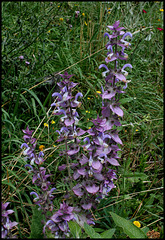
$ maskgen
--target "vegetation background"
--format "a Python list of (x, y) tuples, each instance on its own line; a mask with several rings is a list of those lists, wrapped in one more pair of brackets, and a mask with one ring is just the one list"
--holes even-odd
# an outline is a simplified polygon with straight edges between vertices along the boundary
[[(105, 45), (108, 41), (103, 36), (106, 31), (106, 26), (111, 25), (119, 19), (124, 28), (133, 34), (131, 46), (127, 51), (129, 57), (128, 61), (133, 67), (127, 78), (130, 82), (121, 100), (124, 116), (121, 120), (122, 126), (119, 135), (123, 143), (120, 162), (121, 166), (117, 168), (118, 179), (115, 183), (117, 187), (111, 191), (109, 197), (101, 201), (96, 212), (93, 212), (96, 220), (95, 231), (101, 231), (116, 227), (109, 213), (111, 211), (126, 219), (140, 221), (142, 229), (146, 231), (153, 230), (160, 233), (160, 237), (163, 238), (163, 126), (163, 36), (163, 22), (164, 16), (163, 1), (137, 2), (103, 2), (41, 2), (7, 1), (1, 3), (2, 17), (1, 37), (2, 41), (1, 108), (2, 113), (1, 118), (2, 125), (1, 132), (2, 185), (1, 196), (3, 202), (10, 201), (10, 209), (14, 209), (13, 220), (20, 222), (16, 232), (22, 238), (29, 237), (31, 224), (33, 203), (29, 193), (33, 191), (38, 191), (37, 187), (32, 185), (31, 178), (24, 167), (25, 163), (21, 153), (20, 147), (23, 142), (23, 135), (22, 130), (28, 126), (35, 131), (35, 136), (38, 140), (37, 149), (40, 145), (44, 145), (44, 151), (46, 159), (45, 166), (53, 174), (52, 181), (57, 183), (57, 190), (54, 204), (58, 209), (65, 186), (61, 181), (62, 174), (57, 171), (59, 164), (61, 164), (56, 143), (57, 136), (55, 132), (58, 127), (58, 118), (51, 115), (50, 105), (53, 101), (51, 96), (57, 89), (56, 83), (59, 79), (58, 74), (66, 71), (70, 74), (74, 74), (72, 80), (79, 83), (77, 90), (83, 93), (83, 104), (79, 110), (80, 118), (80, 125), (84, 130), (92, 126), (90, 119), (94, 118), (101, 113), (101, 100), (97, 93), (104, 82), (99, 65), (104, 62), (106, 54)], [(126, 234), (118, 227), (114, 234), (114, 238), (125, 238)], [(75, 11), (80, 11), (77, 18)], [(23, 61), (18, 57), (24, 56)]]

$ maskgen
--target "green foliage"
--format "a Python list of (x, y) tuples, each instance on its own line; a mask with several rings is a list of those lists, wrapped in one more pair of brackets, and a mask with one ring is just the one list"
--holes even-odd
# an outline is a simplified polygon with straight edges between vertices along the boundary
[(142, 238), (146, 238), (146, 236), (143, 231), (136, 226), (130, 221), (123, 218), (112, 212), (110, 212), (111, 215), (115, 223), (118, 227), (122, 227), (124, 232), (131, 238), (136, 238), (140, 239)]
[(114, 228), (107, 230), (100, 234), (101, 236), (101, 238), (108, 238), (106, 239), (112, 238), (112, 237), (114, 234), (116, 229)]
[(86, 223), (84, 223), (84, 229), (86, 233), (90, 238), (95, 238), (93, 239), (97, 238), (101, 238), (101, 235), (96, 232), (95, 231), (93, 228)]
[(78, 223), (71, 221), (68, 222), (69, 228), (71, 233), (74, 238), (80, 238), (81, 236), (82, 229), (81, 228)]
[(89, 225), (85, 223), (84, 224), (84, 229), (87, 235), (91, 238), (103, 238), (101, 239), (106, 238), (110, 238), (108, 239), (112, 238), (113, 234), (114, 236), (115, 230), (116, 229), (110, 229), (103, 232), (99, 234), (100, 233), (97, 233), (95, 229)]
[(31, 224), (31, 233), (29, 238), (31, 239), (32, 238), (39, 239), (43, 239), (43, 224), (40, 222), (44, 219), (41, 211), (39, 210), (38, 209), (38, 205), (34, 206), (36, 207), (33, 207), (32, 223)]

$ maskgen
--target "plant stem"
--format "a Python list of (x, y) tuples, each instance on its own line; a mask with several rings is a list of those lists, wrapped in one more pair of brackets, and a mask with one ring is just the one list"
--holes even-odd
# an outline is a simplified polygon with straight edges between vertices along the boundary
[(65, 139), (65, 148), (66, 158), (68, 171), (68, 175), (70, 180), (69, 182), (71, 190), (72, 188), (71, 179), (70, 166), (69, 160), (67, 152), (67, 139)]

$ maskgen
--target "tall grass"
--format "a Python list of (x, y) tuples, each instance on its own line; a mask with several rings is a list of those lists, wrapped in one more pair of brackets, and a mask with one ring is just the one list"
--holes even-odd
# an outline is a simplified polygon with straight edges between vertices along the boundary
[[(15, 219), (20, 223), (18, 231), (21, 238), (30, 236), (30, 229), (33, 204), (29, 195), (30, 191), (38, 191), (37, 187), (32, 185), (30, 176), (24, 167), (24, 161), (20, 148), (22, 141), (22, 130), (28, 125), (35, 131), (35, 137), (39, 139), (37, 147), (41, 144), (45, 145), (45, 152), (46, 158), (45, 165), (48, 170), (54, 173), (52, 181), (57, 183), (55, 206), (59, 204), (61, 192), (65, 191), (65, 184), (60, 181), (62, 176), (58, 173), (57, 168), (61, 160), (58, 155), (58, 150), (60, 146), (56, 144), (56, 136), (55, 131), (58, 127), (58, 118), (52, 117), (50, 106), (52, 102), (51, 93), (57, 89), (57, 73), (67, 71), (74, 75), (73, 81), (80, 83), (75, 91), (79, 90), (84, 94), (83, 103), (79, 112), (81, 117), (80, 126), (85, 129), (89, 128), (92, 124), (89, 120), (96, 117), (100, 110), (101, 104), (99, 96), (96, 92), (101, 86), (104, 81), (97, 67), (104, 62), (105, 54), (105, 41), (103, 36), (107, 25), (113, 24), (115, 20), (120, 20), (125, 28), (133, 34), (131, 49), (128, 50), (129, 60), (133, 67), (128, 76), (131, 81), (121, 102), (124, 112), (124, 117), (121, 121), (122, 125), (119, 135), (123, 142), (119, 172), (119, 178), (116, 183), (118, 188), (112, 191), (111, 196), (101, 202), (98, 207), (99, 211), (94, 212), (97, 224), (96, 228), (107, 229), (115, 225), (109, 213), (111, 210), (124, 218), (141, 221), (143, 227), (147, 226), (151, 230), (159, 231), (163, 237), (163, 198), (162, 194), (163, 184), (163, 62), (163, 32), (156, 28), (163, 28), (163, 6), (163, 2), (153, 2), (29, 2), (2, 2), (2, 91), (2, 157), (2, 200), (11, 202), (15, 215)], [(26, 61), (31, 63), (27, 65), (19, 59), (19, 55), (23, 55)], [(81, 11), (78, 18), (74, 18), (77, 10)], [(114, 233), (115, 238), (119, 238), (119, 232)], [(44, 127), (44, 123), (48, 123), (50, 127)], [(51, 120), (55, 120), (55, 124), (51, 124)], [(71, 29), (68, 24), (72, 25)]]

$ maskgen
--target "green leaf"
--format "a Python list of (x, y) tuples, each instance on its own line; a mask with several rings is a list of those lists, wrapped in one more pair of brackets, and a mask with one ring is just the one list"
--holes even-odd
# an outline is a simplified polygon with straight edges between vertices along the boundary
[(131, 238), (138, 238), (138, 239), (142, 238), (146, 238), (146, 236), (143, 231), (136, 226), (130, 221), (123, 218), (112, 212), (110, 212), (111, 215), (116, 225), (123, 228), (123, 231)]
[(85, 232), (89, 235), (90, 238), (101, 238), (101, 236), (98, 232), (97, 234), (94, 229), (86, 223), (84, 223), (84, 228)]
[(123, 178), (124, 177), (128, 178), (129, 181), (135, 182), (139, 182), (140, 180), (144, 180), (149, 177), (145, 174), (140, 172), (133, 172), (135, 173), (131, 172), (127, 172), (123, 174)]
[(107, 230), (100, 234), (101, 236), (101, 238), (108, 238), (109, 239), (110, 237), (111, 239), (116, 229), (114, 228)]
[(5, 180), (1, 182), (3, 183), (1, 184), (5, 184), (8, 185), (14, 189), (16, 192), (16, 187), (10, 182), (9, 182), (6, 180)]
[(38, 210), (38, 205), (37, 205), (33, 207), (33, 213), (32, 220), (31, 229), (31, 233), (29, 238), (40, 239), (44, 238), (43, 237), (43, 223), (42, 225), (41, 221), (43, 218), (43, 216), (41, 210)]
[(146, 179), (148, 176), (146, 174), (138, 172), (133, 172), (135, 173), (131, 172), (127, 172), (129, 173), (123, 174), (123, 177), (130, 177), (137, 178)]
[(72, 235), (74, 236), (72, 237), (79, 238), (80, 238), (81, 234), (81, 228), (78, 223), (71, 221), (68, 222), (69, 228), (70, 230)]
[(34, 92), (29, 90), (30, 89), (24, 88), (22, 89), (26, 91), (29, 93), (34, 97), (41, 107), (44, 114), (44, 115), (48, 116), (46, 114), (46, 112), (41, 102), (37, 96)]

